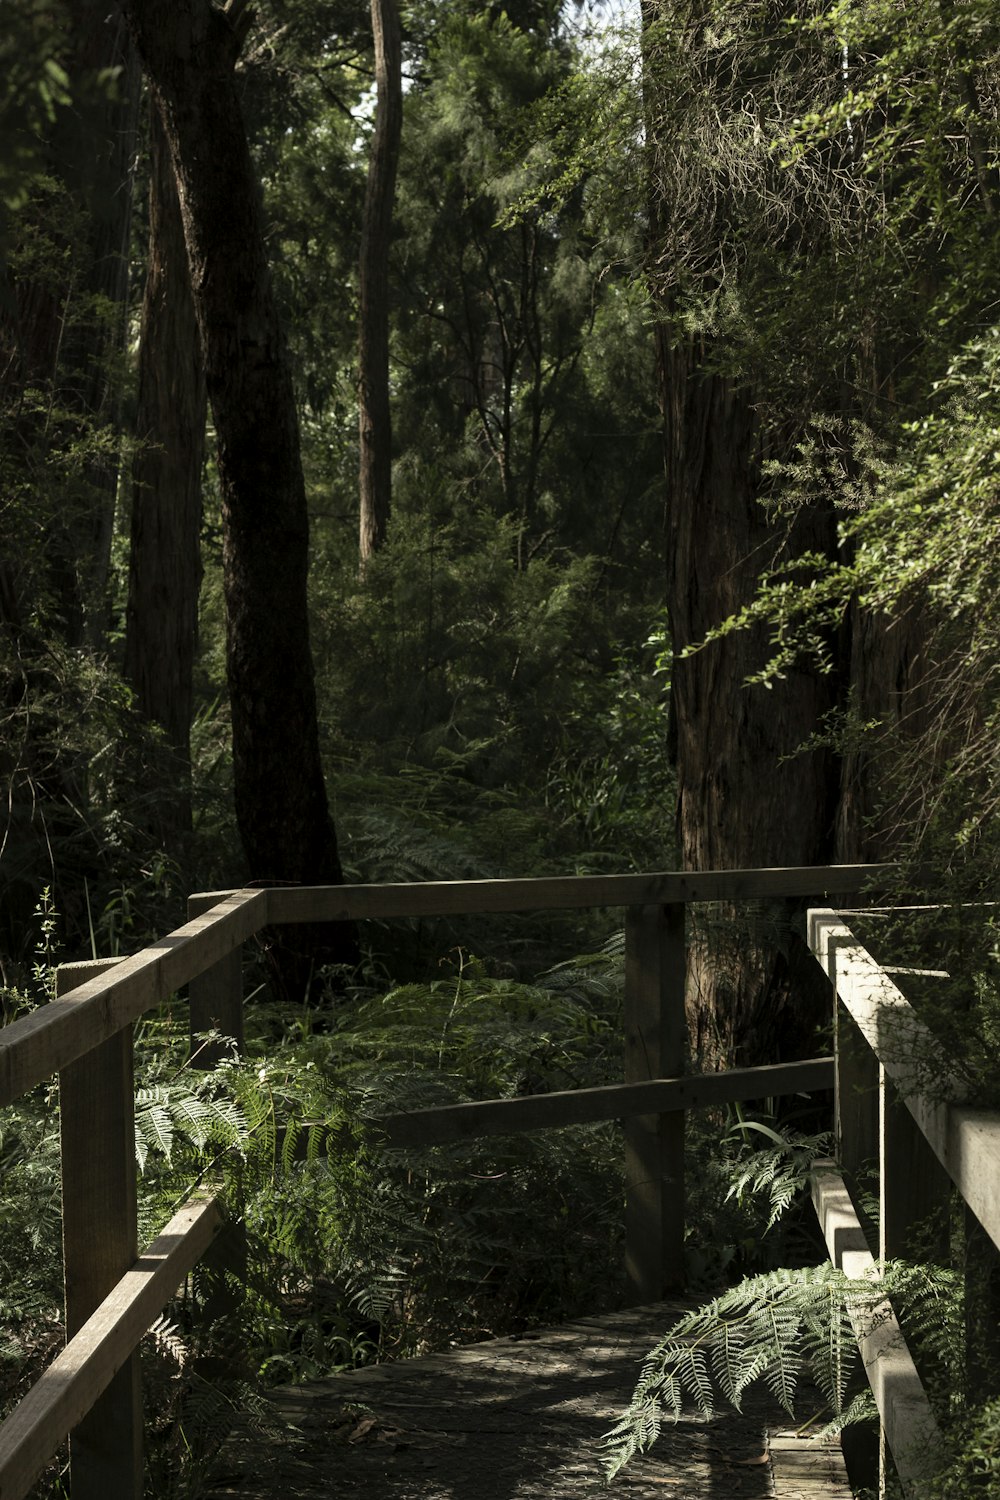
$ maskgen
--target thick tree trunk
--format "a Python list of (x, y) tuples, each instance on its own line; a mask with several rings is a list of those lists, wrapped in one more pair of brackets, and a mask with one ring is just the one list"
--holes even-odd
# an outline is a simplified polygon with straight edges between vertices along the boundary
[[(224, 581), (227, 612), (227, 660), (232, 716), (236, 816), (252, 881), (339, 884), (342, 873), (322, 775), (307, 605), (308, 523), (291, 369), (265, 254), (261, 204), (236, 88), (235, 65), (247, 16), (241, 2), (220, 11), (206, 0), (123, 0), (122, 7), (139, 50), (161, 118), (178, 186), (190, 274), (216, 434), (224, 532)], [(286, 993), (302, 982), (311, 962), (353, 957), (350, 936), (331, 926), (320, 933), (294, 935), (302, 962), (284, 961), (281, 976)]]
[(360, 566), (385, 542), (391, 508), (391, 424), (389, 390), (389, 250), (402, 121), (401, 38), (397, 0), (371, 0), (377, 94), (377, 112), (366, 186), (359, 271), (359, 326)]
[[(808, 672), (793, 672), (769, 689), (745, 686), (745, 679), (769, 660), (767, 632), (733, 634), (682, 660), (681, 653), (753, 598), (760, 575), (779, 550), (784, 558), (834, 545), (833, 518), (822, 509), (802, 511), (787, 531), (769, 522), (757, 495), (764, 442), (749, 393), (704, 368), (692, 341), (680, 336), (672, 344), (662, 328), (660, 363), (666, 434), (668, 611), (675, 658), (672, 688), (678, 783), (678, 840), (684, 869), (823, 864), (831, 855), (835, 789), (830, 755), (820, 750), (797, 753), (835, 702), (835, 682)], [(707, 919), (691, 957), (687, 1002), (693, 1050), (711, 1064), (750, 1064), (809, 1053), (829, 1005), (824, 987), (810, 982), (814, 965), (792, 928), (793, 908), (781, 903), (748, 914), (726, 909)]]
[(190, 734), (200, 578), (201, 483), (207, 402), (198, 333), (189, 281), (183, 229), (171, 162), (155, 109), (150, 124), (149, 258), (142, 314), (136, 428), (138, 446), (134, 465), (125, 666), (140, 712), (163, 729), (167, 753), (159, 819), (165, 836), (172, 841), (190, 830)]

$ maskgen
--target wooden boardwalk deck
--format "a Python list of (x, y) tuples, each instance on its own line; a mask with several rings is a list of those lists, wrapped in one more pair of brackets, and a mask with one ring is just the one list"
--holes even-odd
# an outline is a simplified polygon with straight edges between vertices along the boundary
[(271, 1443), (244, 1434), (228, 1446), (211, 1494), (251, 1500), (324, 1500), (363, 1495), (379, 1500), (567, 1500), (599, 1494), (651, 1500), (851, 1500), (839, 1448), (794, 1435), (786, 1415), (761, 1392), (748, 1398), (742, 1415), (725, 1412), (708, 1421), (694, 1410), (665, 1431), (651, 1453), (631, 1463), (608, 1489), (603, 1475), (601, 1438), (626, 1406), (643, 1358), (683, 1305), (660, 1303), (397, 1364), (379, 1366), (272, 1394), (276, 1408), (293, 1426), (284, 1442)]

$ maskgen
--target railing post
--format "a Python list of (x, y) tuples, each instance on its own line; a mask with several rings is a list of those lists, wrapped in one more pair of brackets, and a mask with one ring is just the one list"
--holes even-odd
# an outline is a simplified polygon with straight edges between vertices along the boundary
[[(837, 955), (835, 942), (831, 943), (829, 976), (832, 984), (835, 1067), (835, 1101), (834, 1110), (837, 1159), (869, 1247), (876, 1250), (878, 1231), (871, 1214), (863, 1210), (861, 1186), (873, 1197), (880, 1193), (880, 1068), (878, 1059), (838, 995), (836, 972)], [(882, 1495), (886, 1465), (885, 1440), (880, 1418), (843, 1429), (840, 1442), (855, 1482)], [(867, 1183), (862, 1182), (867, 1173), (872, 1174)]]
[[(634, 1304), (655, 1301), (684, 1286), (684, 1113), (681, 1109), (660, 1115), (632, 1116), (625, 1121), (626, 1181), (625, 1222), (625, 1252), (629, 1299)], [(686, 959), (683, 903), (627, 907), (624, 1018), (626, 1083), (682, 1075), (688, 1051), (684, 1002)]]
[(948, 1175), (882, 1066), (880, 1070), (880, 1133), (881, 1137), (879, 1251), (881, 1259), (928, 1260), (947, 1256), (951, 1183)]
[[(224, 1055), (226, 1050), (221, 1042), (201, 1043), (198, 1036), (213, 1030), (235, 1041), (237, 1055), (245, 1052), (243, 1001), (242, 949), (240, 945), (189, 983), (190, 1041), (192, 1067), (206, 1071), (214, 1068)], [(208, 1276), (200, 1288), (202, 1315), (208, 1324), (230, 1316), (241, 1308), (247, 1271), (247, 1242), (245, 1225), (238, 1219), (227, 1223), (202, 1261), (202, 1269)], [(189, 896), (187, 906), (188, 921), (197, 917), (220, 901), (219, 893), (197, 893)], [(211, 1377), (218, 1372), (215, 1361), (201, 1360), (201, 1373)], [(235, 1279), (236, 1285), (227, 1278), (227, 1272)]]
[[(199, 1035), (214, 1030), (235, 1041), (238, 1054), (243, 1054), (244, 1048), (242, 950), (238, 947), (189, 983), (191, 1048), (193, 1064), (200, 1069), (213, 1069), (225, 1053), (220, 1043), (200, 1044), (195, 1040)], [(218, 893), (199, 893), (189, 896), (187, 904), (188, 920), (195, 919), (222, 899)]]
[[(834, 978), (835, 1120), (837, 1158), (869, 1242), (873, 1245), (876, 1232), (873, 1216), (863, 1210), (859, 1188), (863, 1185), (874, 1198), (879, 1193), (880, 1141), (880, 1068), (878, 1059), (838, 996)], [(870, 1180), (864, 1184), (865, 1174), (870, 1174)]]
[[(132, 1028), (130, 1024), (59, 1073), (64, 1263), (67, 1339), (72, 1338), (137, 1259), (136, 1181)], [(71, 1489), (74, 1500), (139, 1500), (143, 1493), (142, 1412), (139, 1354), (135, 1351), (70, 1436)], [(72, 989), (117, 963), (115, 959), (61, 966), (56, 972), (56, 999), (72, 1001)]]

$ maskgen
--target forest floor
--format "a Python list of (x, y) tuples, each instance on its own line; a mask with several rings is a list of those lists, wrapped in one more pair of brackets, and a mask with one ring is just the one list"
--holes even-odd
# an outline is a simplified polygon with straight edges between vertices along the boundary
[[(382, 1365), (271, 1393), (278, 1413), (289, 1425), (283, 1442), (242, 1432), (226, 1446), (210, 1494), (256, 1500), (322, 1500), (332, 1494), (377, 1496), (381, 1500), (569, 1500), (609, 1493), (604, 1475), (602, 1437), (624, 1412), (644, 1360), (658, 1337), (689, 1304), (660, 1303), (390, 1365)], [(724, 1408), (710, 1420), (691, 1410), (675, 1426), (667, 1422), (652, 1452), (631, 1461), (609, 1490), (636, 1500), (662, 1500), (665, 1495), (702, 1500), (851, 1500), (839, 1447), (800, 1437), (765, 1391), (748, 1394), (741, 1415)]]

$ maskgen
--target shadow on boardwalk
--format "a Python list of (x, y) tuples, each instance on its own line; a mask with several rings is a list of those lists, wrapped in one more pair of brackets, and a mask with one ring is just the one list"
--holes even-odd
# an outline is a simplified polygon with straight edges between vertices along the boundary
[(667, 1425), (651, 1453), (630, 1463), (609, 1489), (603, 1475), (601, 1437), (619, 1417), (630, 1396), (643, 1359), (682, 1306), (659, 1303), (398, 1364), (380, 1366), (271, 1394), (281, 1415), (295, 1426), (284, 1443), (266, 1445), (246, 1435), (229, 1444), (212, 1495), (255, 1500), (315, 1500), (363, 1494), (377, 1500), (572, 1500), (584, 1496), (712, 1500), (851, 1500), (837, 1449), (821, 1448), (788, 1432), (788, 1419), (763, 1394), (749, 1397), (742, 1415), (723, 1413), (708, 1421), (693, 1411), (675, 1426)]

